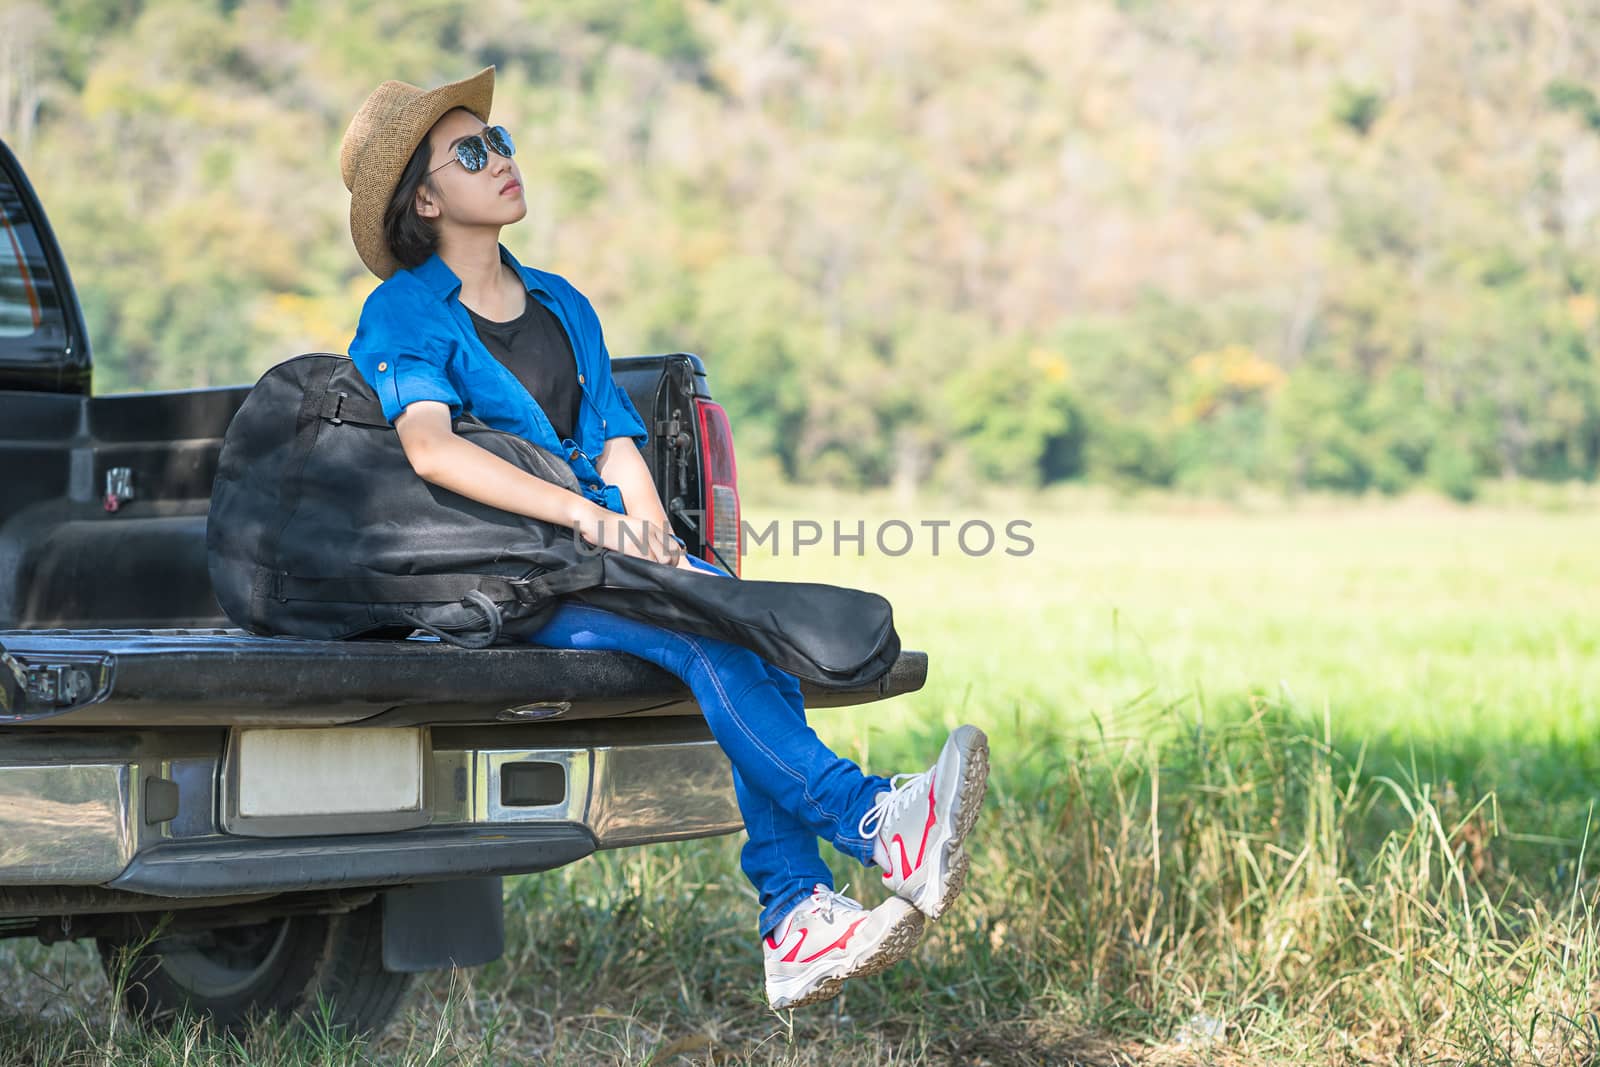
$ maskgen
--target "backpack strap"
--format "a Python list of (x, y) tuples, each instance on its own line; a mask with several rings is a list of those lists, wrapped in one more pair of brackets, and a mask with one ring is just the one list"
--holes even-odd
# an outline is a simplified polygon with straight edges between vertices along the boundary
[[(325, 396), (337, 365), (332, 359), (319, 359), (312, 366), (308, 380), (303, 387), (294, 425), (294, 435), (275, 490), (278, 494), (278, 518), (264, 531), (253, 557), (258, 561), (277, 560), (282, 538), (298, 507), (302, 491), (302, 474), (316, 443), (321, 424), (321, 398)], [(262, 600), (273, 596), (272, 587), (279, 576), (258, 565), (252, 583), (252, 601), (258, 608)]]
[(464, 600), (469, 592), (477, 591), (496, 601), (537, 605), (552, 598), (603, 584), (604, 560), (597, 554), (574, 564), (544, 574), (517, 579), (481, 574), (451, 574), (365, 577), (361, 578), (322, 578), (277, 574), (269, 594), (282, 601), (293, 600), (350, 603), (448, 603)]
[(361, 425), (388, 429), (392, 426), (384, 416), (380, 405), (368, 397), (329, 385), (323, 395), (318, 414), (322, 419), (336, 424), (349, 422)]
[[(393, 429), (376, 398), (364, 392), (340, 387), (330, 381), (324, 392), (316, 414), (323, 420), (336, 424), (347, 422), (364, 426), (386, 429)], [(482, 420), (467, 412), (463, 412), (453, 420), (453, 428), (489, 428)]]

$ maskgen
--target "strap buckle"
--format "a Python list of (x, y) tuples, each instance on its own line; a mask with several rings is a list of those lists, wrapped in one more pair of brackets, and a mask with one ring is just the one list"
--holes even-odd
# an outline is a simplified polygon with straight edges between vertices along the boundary
[(551, 596), (542, 575), (508, 580), (506, 583), (515, 599), (523, 605), (536, 606)]

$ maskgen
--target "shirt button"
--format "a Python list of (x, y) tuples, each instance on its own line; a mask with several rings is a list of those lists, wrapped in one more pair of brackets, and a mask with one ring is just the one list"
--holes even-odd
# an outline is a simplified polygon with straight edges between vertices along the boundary
[(377, 367), (378, 372), (383, 372), (387, 371), (388, 367), (387, 362), (380, 362)]
[(603, 429), (607, 427), (607, 422), (603, 418), (602, 423), (602, 427)]
[(578, 450), (575, 450), (570, 453), (569, 460), (575, 460), (579, 457), (580, 453)]
[(597, 483), (591, 483), (589, 487), (592, 490), (598, 490), (602, 487)]
[(582, 374), (578, 374), (578, 382), (581, 384), (585, 383), (585, 376)]

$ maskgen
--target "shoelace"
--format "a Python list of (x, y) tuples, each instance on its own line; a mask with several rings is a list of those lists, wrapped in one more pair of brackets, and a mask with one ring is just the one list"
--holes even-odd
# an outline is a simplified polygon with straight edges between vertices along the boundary
[(844, 895), (842, 891), (834, 891), (819, 883), (814, 888), (811, 900), (813, 912), (821, 914), (825, 920), (831, 923), (834, 918), (833, 910), (835, 906), (846, 906), (858, 910), (865, 910), (859, 902)]
[(875, 837), (884, 820), (894, 818), (909, 808), (917, 799), (925, 794), (929, 779), (929, 772), (894, 775), (891, 779), (891, 789), (878, 795), (869, 811), (863, 815), (858, 825), (859, 836), (863, 838)]

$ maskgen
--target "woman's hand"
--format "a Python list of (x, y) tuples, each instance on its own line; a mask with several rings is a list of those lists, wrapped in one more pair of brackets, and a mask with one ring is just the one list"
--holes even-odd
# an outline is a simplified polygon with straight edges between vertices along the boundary
[(592, 545), (669, 565), (682, 565), (682, 550), (662, 524), (637, 517), (626, 516), (596, 505), (581, 512), (572, 525), (578, 535)]

